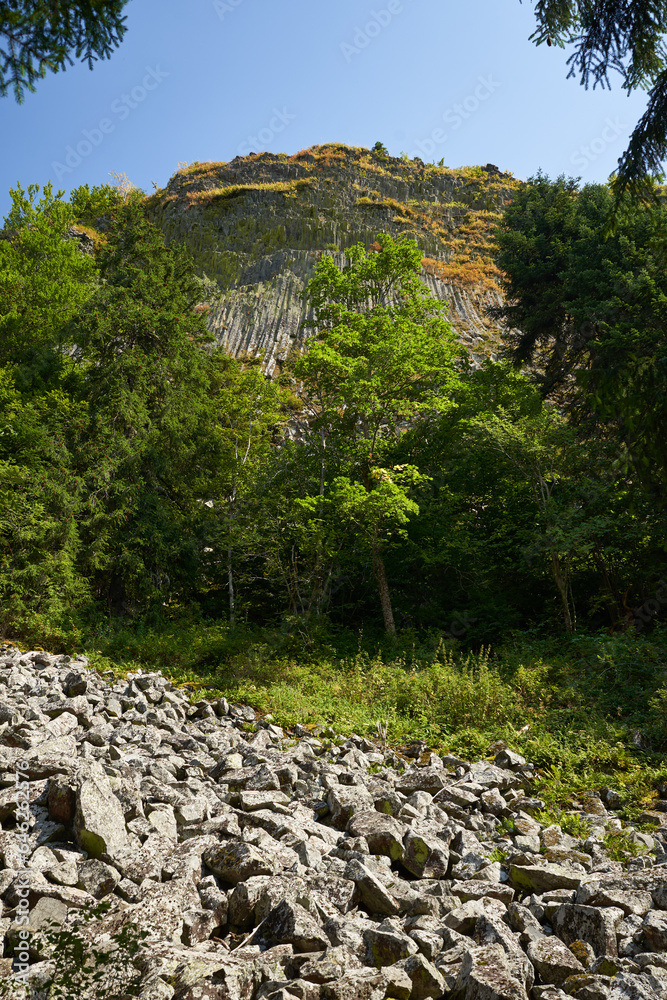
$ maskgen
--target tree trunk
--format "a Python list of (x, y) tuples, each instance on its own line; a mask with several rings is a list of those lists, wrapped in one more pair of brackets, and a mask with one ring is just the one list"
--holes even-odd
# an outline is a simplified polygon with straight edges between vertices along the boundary
[(563, 576), (558, 555), (553, 550), (551, 554), (552, 568), (555, 582), (560, 595), (563, 608), (565, 627), (568, 634), (573, 633), (573, 623), (569, 605), (568, 592), (568, 583), (567, 578)]
[(387, 633), (392, 634), (396, 632), (396, 628), (393, 613), (389, 588), (386, 577), (385, 566), (376, 540), (373, 547), (373, 563), (374, 571), (378, 585), (384, 621), (385, 629)]
[(229, 595), (229, 622), (232, 627), (235, 623), (235, 595), (233, 573), (233, 550), (231, 544), (229, 544), (227, 552), (228, 591)]
[(606, 562), (598, 545), (596, 545), (593, 551), (593, 557), (602, 574), (605, 587), (612, 603), (614, 607), (614, 612), (610, 606), (609, 610), (612, 628), (622, 621), (627, 608), (624, 608), (624, 602), (622, 597), (612, 582), (608, 571)]

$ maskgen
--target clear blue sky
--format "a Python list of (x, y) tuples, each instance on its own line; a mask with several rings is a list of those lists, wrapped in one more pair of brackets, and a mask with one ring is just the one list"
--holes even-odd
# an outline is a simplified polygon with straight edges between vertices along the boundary
[(592, 182), (607, 179), (633, 126), (645, 106), (645, 94), (626, 96), (615, 78), (612, 92), (586, 91), (574, 79), (568, 80), (564, 51), (535, 46), (527, 40), (535, 24), (531, 0), (321, 0), (133, 0), (126, 7), (128, 31), (119, 50), (91, 71), (82, 64), (43, 79), (20, 107), (11, 96), (0, 100), (0, 215), (7, 214), (10, 186), (49, 181), (64, 188), (108, 182), (110, 171), (124, 172), (145, 191), (165, 184), (181, 162), (224, 161), (251, 150), (294, 151), (331, 140), (369, 147), (380, 139), (394, 156), (403, 151), (452, 166), (493, 163), (523, 179), (541, 168), (553, 176), (563, 172)]

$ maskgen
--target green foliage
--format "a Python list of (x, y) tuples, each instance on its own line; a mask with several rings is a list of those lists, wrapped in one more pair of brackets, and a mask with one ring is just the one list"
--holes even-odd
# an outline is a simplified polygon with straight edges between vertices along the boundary
[(502, 864), (510, 857), (509, 852), (504, 850), (500, 848), (495, 848), (489, 856), (489, 861), (494, 862), (498, 862)]
[(71, 456), (65, 443), (70, 428), (76, 426), (80, 416), (68, 395), (58, 388), (41, 394), (18, 392), (15, 373), (9, 367), (0, 370), (0, 545), (0, 626), (7, 630), (11, 622), (24, 617), (27, 612), (46, 614), (61, 613), (68, 603), (75, 604), (87, 594), (87, 583), (77, 574), (78, 532), (76, 517), (80, 493), (80, 483), (72, 471)]
[(504, 273), (502, 284), (509, 304), (501, 310), (511, 328), (520, 332), (514, 343), (516, 361), (531, 360), (539, 367), (544, 395), (565, 392), (570, 411), (603, 438), (611, 431), (620, 447), (619, 466), (628, 455), (644, 481), (660, 490), (667, 477), (667, 453), (662, 428), (666, 419), (664, 391), (667, 346), (662, 319), (667, 288), (664, 263), (667, 244), (667, 228), (663, 207), (645, 208), (624, 204), (609, 235), (609, 222), (614, 195), (603, 185), (590, 185), (578, 191), (576, 182), (560, 177), (554, 182), (539, 173), (516, 197), (505, 211), (497, 239), (499, 251), (497, 262)]
[[(211, 450), (215, 457), (214, 465), (207, 464), (198, 488), (207, 512), (204, 528), (208, 543), (205, 547), (207, 576), (215, 589), (226, 588), (229, 622), (234, 625), (238, 611), (238, 583), (250, 583), (250, 590), (255, 582), (258, 549), (266, 548), (267, 539), (257, 527), (266, 514), (261, 495), (266, 468), (270, 463), (274, 435), (283, 418), (281, 411), (283, 397), (279, 384), (266, 378), (260, 369), (259, 360), (243, 362), (219, 355), (212, 390)], [(221, 565), (224, 566), (224, 583), (221, 579)], [(254, 558), (247, 558), (252, 551)]]
[(619, 199), (627, 189), (634, 194), (645, 194), (651, 190), (652, 175), (662, 176), (667, 150), (667, 71), (665, 67), (664, 37), (667, 30), (667, 4), (660, 2), (648, 5), (626, 0), (607, 5), (590, 4), (581, 0), (540, 0), (536, 5), (537, 29), (531, 38), (538, 44), (574, 45), (574, 50), (568, 60), (569, 76), (579, 75), (582, 86), (610, 87), (609, 75), (611, 71), (620, 73), (623, 88), (629, 93), (638, 88), (649, 90), (648, 107), (633, 132), (628, 148), (620, 159), (615, 179)]
[(658, 747), (663, 748), (667, 748), (667, 685), (664, 685), (656, 691), (649, 703), (650, 713), (649, 734), (655, 741)]
[(501, 817), (498, 828), (498, 831), (503, 834), (512, 834), (516, 832), (516, 828), (514, 820), (512, 817)]
[(18, 102), (23, 102), (25, 91), (34, 92), (36, 80), (46, 76), (47, 70), (58, 72), (73, 64), (72, 53), (91, 67), (95, 60), (109, 58), (114, 48), (119, 45), (126, 29), (122, 12), (128, 0), (99, 0), (64, 3), (60, 0), (43, 0), (38, 5), (30, 0), (14, 0), (0, 3), (0, 96), (5, 96), (11, 88)]
[(143, 219), (137, 206), (129, 205), (120, 208), (99, 255), (101, 286), (72, 324), (70, 334), (79, 349), (80, 395), (87, 406), (88, 420), (77, 447), (77, 466), (86, 483), (86, 499), (81, 528), (83, 568), (101, 598), (116, 604), (153, 599), (163, 594), (174, 568), (189, 563), (190, 573), (194, 568), (193, 542), (183, 532), (193, 527), (195, 501), (184, 470), (196, 463), (197, 446), (205, 418), (209, 364), (201, 346), (208, 340), (202, 319), (194, 313), (199, 291), (184, 253), (165, 249), (162, 235)]
[(559, 825), (564, 832), (577, 839), (584, 840), (588, 837), (591, 829), (591, 825), (590, 821), (576, 813), (555, 809), (546, 809), (535, 814), (535, 819), (544, 826), (554, 825), (555, 824)]
[(85, 406), (75, 404), (71, 391), (76, 381), (67, 324), (95, 290), (97, 272), (93, 258), (80, 252), (77, 242), (67, 238), (72, 209), (48, 184), (38, 199), (40, 188), (33, 184), (26, 193), (19, 187), (12, 192), (12, 207), (5, 221), (5, 239), (0, 242), (0, 567), (0, 624), (8, 633), (14, 622), (32, 614), (53, 617), (84, 599), (89, 589), (76, 567), (79, 538), (77, 516), (81, 485), (73, 467), (70, 439), (85, 418)]
[(384, 541), (402, 528), (419, 510), (407, 491), (425, 480), (414, 467), (383, 464), (388, 444), (398, 438), (400, 421), (413, 420), (423, 413), (446, 409), (449, 389), (455, 379), (453, 360), (461, 351), (455, 346), (451, 329), (442, 316), (442, 304), (429, 295), (419, 279), (421, 255), (416, 242), (381, 234), (370, 253), (360, 244), (346, 251), (347, 265), (341, 272), (330, 257), (323, 257), (305, 294), (314, 316), (308, 323), (317, 330), (305, 353), (293, 363), (293, 372), (305, 390), (304, 405), (309, 418), (312, 446), (319, 451), (321, 470), (319, 493), (301, 502), (314, 524), (337, 519), (354, 528), (371, 552), (387, 631), (395, 630), (381, 549)]
[(528, 561), (546, 556), (562, 606), (566, 632), (574, 631), (576, 621), (573, 603), (571, 577), (573, 565), (600, 548), (613, 529), (615, 511), (609, 507), (612, 494), (608, 477), (604, 473), (604, 451), (598, 442), (584, 442), (562, 418), (544, 409), (539, 415), (517, 419), (498, 408), (497, 412), (475, 418), (469, 422), (470, 433), (480, 435), (516, 469), (530, 490), (537, 509), (539, 530), (526, 547), (525, 554)]
[(80, 223), (95, 227), (100, 218), (110, 217), (122, 202), (122, 196), (117, 188), (107, 184), (101, 185), (96, 185), (91, 188), (86, 184), (72, 190), (70, 197), (70, 202), (75, 220)]
[[(86, 501), (82, 519), (82, 566), (99, 596), (110, 606), (132, 610), (150, 604), (160, 605), (202, 581), (207, 534), (215, 532), (209, 512), (222, 490), (232, 502), (238, 491), (238, 477), (257, 434), (267, 436), (261, 413), (263, 403), (275, 396), (255, 374), (254, 380), (226, 355), (208, 348), (210, 340), (202, 315), (195, 310), (202, 293), (186, 251), (165, 247), (162, 234), (144, 219), (138, 205), (131, 202), (119, 208), (98, 258), (103, 283), (72, 326), (71, 336), (79, 346), (80, 392), (88, 411), (88, 422), (79, 445), (78, 464), (86, 484)], [(240, 440), (253, 427), (251, 441)]]
[(644, 848), (633, 838), (632, 833), (623, 830), (607, 832), (604, 838), (604, 846), (610, 858), (615, 861), (626, 861), (630, 858), (636, 857), (641, 853)]
[[(257, 365), (239, 363), (211, 345), (199, 303), (207, 288), (194, 274), (191, 261), (181, 248), (166, 249), (162, 234), (143, 218), (140, 203), (107, 187), (77, 189), (69, 205), (47, 185), (41, 198), (37, 186), (16, 190), (0, 249), (0, 280), (5, 293), (1, 310), (0, 393), (3, 417), (0, 423), (0, 565), (0, 624), (7, 635), (42, 624), (49, 634), (59, 634), (58, 616), (81, 612), (88, 601), (122, 614), (161, 608), (172, 599), (231, 587), (230, 546), (252, 547), (252, 507), (244, 505), (260, 453), (265, 457), (280, 411), (280, 391), (263, 377)], [(83, 253), (68, 228), (75, 217), (96, 218), (102, 211), (109, 226), (94, 255)], [(228, 565), (223, 584), (220, 571), (222, 537)]]
[(49, 183), (44, 188), (40, 198), (40, 185), (30, 185), (26, 193), (20, 186), (10, 191), (13, 206), (5, 219), (4, 239), (0, 240), (0, 364), (20, 361), (31, 362), (42, 375), (57, 362), (51, 353), (68, 345), (66, 329), (68, 322), (93, 291), (96, 273), (94, 261), (90, 256), (81, 253), (77, 241), (68, 238), (68, 227), (73, 218), (72, 207), (63, 201), (62, 192), (55, 193)]

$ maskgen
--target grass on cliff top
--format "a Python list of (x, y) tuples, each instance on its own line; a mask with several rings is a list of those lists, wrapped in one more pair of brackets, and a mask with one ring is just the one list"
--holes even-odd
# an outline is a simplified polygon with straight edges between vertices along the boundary
[(448, 284), (455, 285), (468, 289), (484, 289), (490, 291), (498, 291), (498, 283), (501, 273), (490, 258), (482, 257), (471, 259), (457, 255), (454, 259), (447, 262), (424, 258), (423, 265), (426, 271)]
[(196, 203), (208, 205), (214, 202), (239, 196), (252, 192), (267, 193), (278, 193), (286, 195), (292, 194), (304, 187), (315, 183), (315, 178), (300, 178), (288, 181), (267, 183), (250, 183), (229, 185), (210, 190), (203, 190), (186, 193), (186, 199), (191, 204)]
[(626, 817), (636, 819), (654, 800), (658, 783), (667, 781), (667, 713), (667, 633), (657, 628), (647, 638), (631, 632), (617, 635), (583, 633), (568, 639), (525, 633), (512, 636), (494, 650), (465, 651), (438, 634), (403, 633), (393, 640), (329, 631), (308, 638), (297, 627), (265, 630), (231, 629), (225, 624), (190, 620), (182, 616), (160, 626), (107, 624), (86, 632), (48, 632), (36, 622), (27, 642), (56, 650), (85, 649), (97, 670), (113, 670), (119, 677), (134, 669), (159, 669), (177, 684), (189, 687), (193, 701), (225, 695), (232, 702), (249, 704), (289, 729), (296, 724), (329, 725), (341, 733), (376, 736), (385, 726), (390, 744), (400, 747), (412, 739), (422, 739), (432, 748), (480, 759), (494, 741), (502, 739), (540, 769), (536, 790), (550, 808), (562, 808), (584, 792), (607, 784), (622, 793)]
[[(365, 169), (381, 175), (402, 174), (406, 172), (424, 174), (428, 177), (443, 176), (455, 177), (467, 185), (479, 184), (492, 189), (516, 188), (521, 183), (509, 173), (501, 175), (490, 173), (484, 166), (472, 166), (452, 167), (401, 157), (385, 156), (373, 150), (334, 142), (309, 147), (290, 155), (285, 153), (272, 154), (264, 152), (250, 154), (239, 158), (242, 163), (252, 164), (259, 160), (263, 162), (274, 161), (299, 163), (307, 169), (317, 164), (332, 167), (343, 167), (348, 166)], [(229, 163), (224, 161), (195, 162), (181, 166), (170, 180), (211, 176), (220, 170), (229, 167)]]
[[(236, 163), (209, 162), (184, 165), (172, 178), (166, 189), (157, 191), (146, 200), (146, 208), (153, 213), (180, 204), (184, 211), (198, 208), (223, 210), (230, 200), (248, 194), (278, 194), (296, 200), (302, 188), (332, 183), (350, 173), (364, 180), (363, 185), (353, 184), (361, 193), (355, 205), (363, 211), (381, 210), (389, 213), (390, 224), (422, 245), (425, 252), (441, 264), (443, 280), (466, 290), (476, 287), (487, 292), (497, 290), (499, 273), (492, 260), (491, 244), (499, 208), (519, 182), (510, 176), (497, 174), (480, 166), (453, 168), (402, 158), (389, 157), (375, 151), (339, 143), (328, 143), (302, 150), (292, 155), (263, 153), (240, 158), (240, 164), (245, 167), (244, 182), (237, 182)], [(444, 177), (452, 179), (455, 201), (446, 203), (432, 194), (400, 201), (372, 189), (388, 178), (421, 185), (423, 180), (439, 182)], [(306, 177), (272, 180), (274, 165), (281, 171), (285, 162), (293, 163)], [(311, 202), (308, 198), (303, 207), (310, 218)]]

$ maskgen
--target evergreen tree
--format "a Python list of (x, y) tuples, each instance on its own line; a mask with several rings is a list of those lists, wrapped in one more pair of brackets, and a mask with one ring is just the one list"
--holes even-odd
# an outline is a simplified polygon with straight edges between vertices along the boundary
[(217, 455), (210, 445), (212, 384), (215, 370), (204, 319), (195, 310), (200, 292), (191, 260), (184, 248), (166, 248), (162, 233), (144, 218), (140, 206), (133, 202), (119, 209), (98, 258), (103, 284), (72, 324), (70, 334), (76, 345), (81, 398), (88, 410), (87, 428), (77, 446), (78, 466), (86, 484), (86, 511), (82, 518), (82, 568), (95, 583), (95, 592), (112, 608), (133, 610), (154, 602), (163, 603), (194, 584), (201, 567), (202, 498), (197, 492)]
[(19, 187), (11, 192), (12, 204), (0, 242), (0, 627), (7, 635), (32, 616), (55, 621), (87, 597), (87, 583), (78, 570), (79, 539), (78, 518), (83, 485), (74, 470), (70, 440), (85, 419), (86, 407), (72, 399), (76, 379), (67, 325), (96, 289), (97, 269), (92, 255), (84, 254), (70, 232), (71, 208), (48, 184), (41, 194), (37, 184), (24, 191)]
[(82, 483), (74, 471), (68, 437), (81, 421), (82, 411), (67, 392), (53, 387), (40, 393), (32, 389), (23, 393), (17, 386), (17, 370), (15, 366), (0, 367), (0, 630), (6, 635), (16, 634), (17, 626), (39, 615), (44, 625), (48, 621), (56, 622), (88, 596), (87, 582), (78, 571), (79, 538), (78, 517), (81, 501)]
[(663, 208), (623, 203), (614, 232), (608, 235), (608, 220), (614, 196), (604, 185), (590, 185), (579, 191), (575, 182), (559, 178), (554, 182), (539, 174), (519, 193), (505, 211), (497, 240), (507, 305), (501, 311), (513, 331), (515, 360), (534, 364), (545, 397), (557, 393), (561, 401), (569, 399), (570, 412), (601, 436), (615, 434), (622, 456), (629, 456), (643, 479), (661, 493), (667, 480), (667, 452), (662, 427), (666, 419), (667, 347), (664, 326), (664, 311), (667, 292), (667, 222)]
[(667, 31), (667, 2), (663, 0), (648, 3), (635, 0), (538, 0), (535, 6), (538, 27), (532, 37), (539, 44), (564, 46), (573, 44), (574, 50), (568, 61), (570, 68), (569, 76), (579, 75), (582, 86), (610, 87), (609, 72), (618, 72), (627, 94), (639, 88), (649, 89), (648, 107), (632, 133), (628, 148), (619, 161), (615, 185), (618, 199), (626, 190), (635, 194), (651, 192), (651, 177), (662, 177), (667, 156), (667, 78), (665, 38)]
[(91, 255), (82, 253), (78, 241), (70, 232), (74, 211), (63, 199), (63, 192), (54, 193), (50, 183), (40, 193), (39, 185), (31, 185), (26, 192), (19, 186), (11, 191), (12, 205), (0, 237), (0, 364), (9, 362), (26, 364), (31, 360), (44, 377), (52, 377), (62, 362), (64, 349), (68, 346), (67, 326), (70, 319), (93, 292), (98, 271)]
[(24, 99), (25, 91), (34, 92), (36, 80), (46, 76), (47, 69), (57, 73), (73, 63), (72, 54), (88, 64), (91, 69), (95, 60), (109, 58), (114, 48), (119, 45), (126, 30), (125, 19), (121, 14), (128, 0), (80, 0), (74, 3), (63, 0), (0, 0), (0, 96), (5, 96), (11, 88), (20, 104)]

